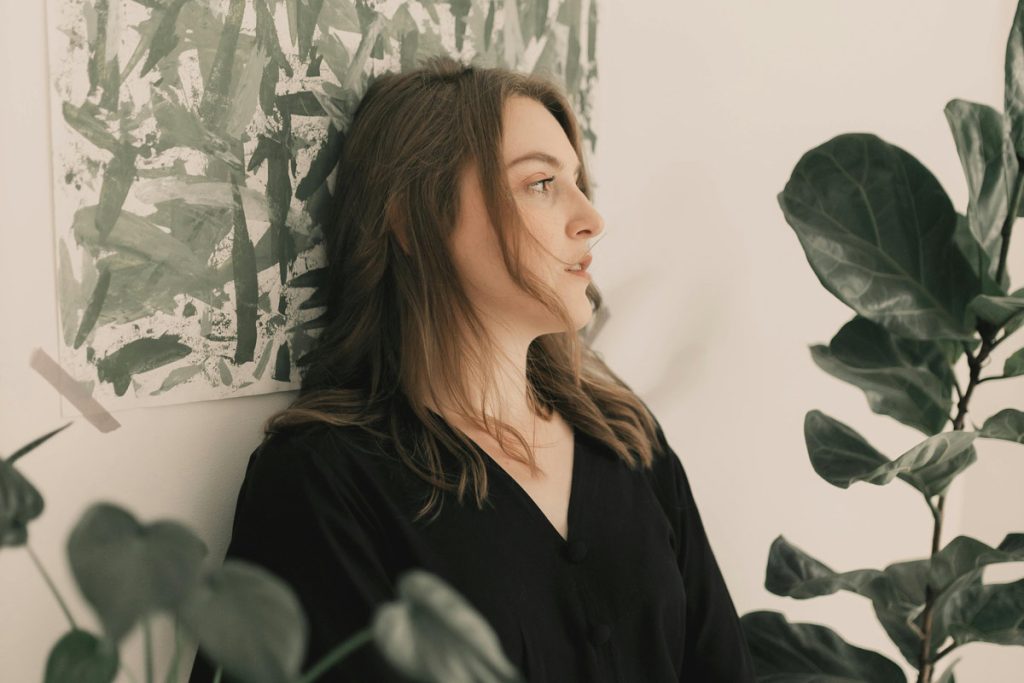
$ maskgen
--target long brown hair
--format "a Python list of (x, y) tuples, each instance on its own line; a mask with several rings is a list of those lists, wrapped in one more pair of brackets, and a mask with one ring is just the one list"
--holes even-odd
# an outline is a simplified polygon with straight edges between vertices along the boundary
[[(530, 236), (509, 188), (501, 152), (502, 114), (506, 99), (513, 95), (531, 97), (546, 107), (560, 124), (582, 163), (579, 187), (593, 200), (577, 120), (563, 91), (551, 78), (503, 69), (465, 65), (447, 56), (433, 56), (405, 73), (386, 73), (371, 80), (345, 134), (336, 174), (332, 219), (323, 227), (328, 266), (319, 299), (325, 302), (327, 326), (305, 359), (302, 388), (294, 404), (267, 420), (267, 435), (297, 426), (321, 423), (362, 428), (385, 440), (407, 466), (432, 485), (430, 497), (417, 513), (417, 519), (431, 511), (444, 491), (457, 490), (459, 502), (471, 484), (479, 507), (487, 497), (487, 469), (473, 442), (459, 430), (450, 431), (423, 399), (439, 386), (472, 422), (505, 446), (511, 437), (521, 448), (505, 447), (509, 455), (536, 470), (536, 457), (519, 431), (469, 402), (466, 386), (468, 375), (485, 388), (484, 397), (494, 385), (492, 366), (498, 349), (463, 290), (448, 245), (458, 217), (460, 174), (468, 163), (476, 167), (485, 204), (512, 280), (562, 320), (565, 332), (537, 336), (527, 351), (527, 375), (531, 407), (548, 418), (555, 409), (575, 428), (606, 444), (630, 467), (650, 467), (657, 448), (656, 422), (645, 404), (585, 342), (556, 293), (520, 265), (520, 239)], [(452, 484), (442, 466), (441, 445), (458, 458), (457, 481)], [(592, 281), (585, 290), (595, 315), (601, 306), (601, 294)], [(413, 443), (403, 442), (409, 410), (416, 417)]]

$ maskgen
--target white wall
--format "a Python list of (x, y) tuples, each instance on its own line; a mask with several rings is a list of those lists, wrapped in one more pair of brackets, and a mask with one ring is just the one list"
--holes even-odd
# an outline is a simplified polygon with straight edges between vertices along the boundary
[[(959, 163), (941, 108), (954, 96), (1001, 106), (1003, 48), (1015, 5), (1011, 0), (823, 2), (819, 0), (750, 0), (628, 3), (603, 0), (599, 22), (600, 83), (595, 168), (598, 204), (610, 233), (595, 247), (593, 272), (613, 314), (597, 344), (609, 362), (652, 404), (690, 475), (706, 526), (741, 615), (755, 609), (781, 609), (791, 620), (825, 623), (852, 642), (900, 660), (863, 598), (842, 594), (806, 601), (778, 598), (762, 588), (768, 545), (779, 533), (837, 570), (875, 567), (928, 554), (931, 518), (916, 492), (898, 482), (883, 488), (859, 483), (844, 492), (818, 479), (807, 459), (801, 428), (805, 411), (816, 407), (850, 424), (892, 457), (916, 443), (920, 435), (870, 411), (861, 393), (816, 369), (806, 346), (827, 341), (852, 313), (819, 286), (775, 200), (801, 153), (841, 132), (873, 132), (913, 153), (933, 171), (962, 210), (966, 196)], [(175, 518), (198, 530), (218, 557), (226, 547), (235, 494), (262, 419), (291, 398), (281, 395), (120, 412), (121, 429), (103, 436), (82, 420), (21, 463), (46, 500), (46, 511), (30, 527), (31, 545), (62, 591), (80, 624), (95, 626), (87, 605), (78, 598), (63, 554), (67, 535), (83, 509), (100, 498), (128, 506), (142, 519)], [(0, 204), (4, 221), (0, 229), (0, 453), (61, 423), (57, 396), (26, 364), (36, 345), (57, 356), (46, 100), (45, 24), (42, 3), (5, 0), (0, 5)], [(25, 550), (0, 550), (0, 680), (40, 681), (47, 652), (68, 626)], [(994, 545), (1009, 531), (1024, 531), (1024, 457), (1018, 445), (979, 441), (979, 461), (952, 487), (942, 542), (964, 532)], [(1024, 649), (973, 644), (956, 652), (960, 683), (1019, 680)], [(1024, 408), (1020, 383), (989, 382), (977, 390), (969, 417), (978, 423), (1001, 407)], [(142, 672), (141, 639), (136, 631), (122, 656), (138, 677)], [(1011, 247), (1010, 274), (1024, 276), (1024, 235)], [(169, 650), (167, 624), (159, 623), (157, 670), (162, 672)], [(986, 573), (986, 581), (1017, 579), (1021, 563)], [(1007, 349), (998, 349), (988, 371), (1000, 368)]]

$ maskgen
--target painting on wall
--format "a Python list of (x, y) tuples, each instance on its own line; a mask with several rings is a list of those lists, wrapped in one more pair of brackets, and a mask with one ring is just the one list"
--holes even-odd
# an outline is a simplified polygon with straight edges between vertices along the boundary
[(370, 77), (387, 71), (410, 70), (427, 56), (443, 53), (480, 66), (501, 66), (555, 77), (569, 93), (591, 152), (597, 143), (590, 115), (597, 74), (595, 55), (597, 0), (105, 0), (48, 0), (48, 22), (60, 366), (108, 409), (204, 400), (296, 389), (299, 382), (297, 362), (314, 341), (322, 312), (315, 287), (323, 265), (318, 217), (330, 203), (339, 140)]

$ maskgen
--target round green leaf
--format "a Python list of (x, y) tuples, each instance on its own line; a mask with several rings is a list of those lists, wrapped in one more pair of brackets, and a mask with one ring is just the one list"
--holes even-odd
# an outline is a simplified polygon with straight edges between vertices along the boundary
[(967, 181), (969, 197), (967, 212), (970, 232), (987, 257), (986, 274), (991, 278), (995, 277), (1001, 242), (1001, 230), (1006, 219), (1018, 174), (1018, 164), (1010, 136), (1009, 122), (1003, 113), (985, 105), (954, 98), (946, 105), (945, 114), (953, 135)]
[(221, 567), (211, 572), (200, 581), (195, 590), (182, 605), (179, 612), (181, 622), (198, 641), (200, 648), (229, 675), (247, 683), (284, 683), (294, 680), (299, 674), (307, 645), (308, 626), (298, 598), (286, 583), (261, 567), (241, 561), (227, 560)]
[(39, 516), (44, 508), (43, 498), (31, 483), (8, 461), (0, 459), (0, 547), (21, 546), (27, 541), (27, 525), (29, 521)]
[(812, 359), (824, 371), (863, 390), (873, 412), (889, 416), (928, 435), (942, 431), (948, 421), (952, 402), (953, 375), (946, 350), (937, 342), (896, 337), (883, 327), (858, 315), (845, 324), (831, 340), (828, 346), (816, 345), (811, 347)]
[(397, 670), (416, 679), (430, 683), (502, 683), (522, 681), (521, 675), (503, 652), (499, 638), (485, 618), (459, 593), (439, 577), (426, 571), (413, 569), (400, 576), (397, 588), (399, 599), (377, 608), (372, 626), (377, 647)]
[(978, 435), (982, 437), (1001, 439), (1024, 444), (1024, 412), (1011, 408), (1005, 408), (987, 419), (984, 423)]
[(761, 610), (742, 615), (740, 622), (752, 654), (759, 679), (784, 680), (790, 683), (906, 683), (906, 676), (898, 665), (879, 653), (854, 646), (844, 641), (837, 633), (822, 625), (807, 623), (789, 623), (783, 614), (775, 611)]
[(1008, 357), (1004, 364), (1004, 369), (1003, 373), (1006, 377), (1010, 377), (1024, 375), (1024, 348), (1021, 348)]
[(1024, 290), (1019, 290), (1008, 296), (998, 296), (980, 295), (971, 300), (969, 307), (978, 318), (986, 321), (998, 328), (1002, 328), (1013, 319), (1018, 316), (1024, 314)]
[(916, 662), (921, 641), (909, 623), (921, 614), (923, 607), (929, 563), (926, 559), (906, 561), (889, 565), (884, 570), (861, 569), (838, 573), (786, 540), (782, 535), (775, 539), (770, 549), (765, 582), (766, 589), (777, 595), (803, 599), (827, 595), (843, 590), (858, 594), (871, 600), (876, 615), (887, 634), (909, 662)]
[(62, 637), (51, 651), (47, 659), (44, 677), (44, 683), (111, 683), (115, 678), (119, 668), (119, 658), (117, 649), (111, 641), (98, 638), (92, 634), (79, 629), (73, 629)]
[(852, 483), (862, 479), (880, 466), (889, 462), (888, 458), (874, 448), (852, 428), (818, 410), (811, 410), (805, 415), (804, 428), (805, 440), (812, 465), (815, 471), (830, 484), (845, 489)]
[(1008, 583), (982, 584), (981, 570), (966, 574), (952, 584), (935, 602), (932, 640), (932, 648), (940, 646), (949, 636), (959, 645), (977, 641), (1006, 645), (1024, 645), (1024, 579)]
[(149, 525), (141, 525), (127, 510), (108, 503), (96, 503), (87, 510), (73, 529), (68, 542), (68, 554), (72, 572), (83, 595), (95, 609), (107, 634), (118, 643), (142, 616), (150, 611), (175, 608), (198, 581), (202, 561), (207, 551), (205, 544), (193, 533), (183, 525), (170, 521), (159, 521)]
[(842, 134), (811, 150), (802, 156), (778, 199), (785, 217), (798, 236), (810, 265), (824, 287), (859, 314), (882, 325), (899, 336), (920, 339), (972, 339), (974, 331), (965, 306), (982, 288), (953, 238), (957, 218), (952, 203), (934, 176), (912, 155), (872, 134)]

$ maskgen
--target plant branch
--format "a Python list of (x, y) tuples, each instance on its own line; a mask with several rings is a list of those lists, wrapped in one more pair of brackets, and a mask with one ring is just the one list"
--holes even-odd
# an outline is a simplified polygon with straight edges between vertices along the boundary
[(31, 558), (47, 584), (56, 599), (69, 622), (72, 629), (77, 630), (77, 625), (72, 616), (66, 604), (62, 598), (54, 583), (31, 547), (26, 540), (25, 546)]
[(1009, 375), (1001, 374), (1003, 375), (987, 376), (989, 377), (980, 378), (977, 383), (979, 384), (987, 381), (1003, 379), (1015, 376), (1013, 375)]
[(936, 663), (946, 655), (957, 647), (958, 647), (957, 643), (953, 642), (948, 645), (947, 647), (939, 651), (933, 659), (932, 664)]
[(174, 634), (174, 647), (170, 665), (166, 677), (165, 683), (177, 683), (179, 677), (178, 673), (179, 667), (181, 637), (179, 621), (176, 613), (173, 618)]
[(150, 618), (146, 617), (142, 622), (144, 641), (144, 659), (145, 677), (146, 683), (154, 683), (153, 651), (151, 627), (150, 622)]
[(298, 679), (297, 683), (311, 683), (345, 657), (353, 650), (372, 640), (373, 636), (372, 628), (368, 627), (360, 631), (330, 651), (322, 658), (307, 672)]
[[(956, 416), (953, 421), (953, 430), (962, 431), (967, 413), (970, 399), (976, 387), (980, 382), (980, 373), (994, 345), (992, 336), (981, 330), (981, 343), (976, 356), (972, 354), (966, 342), (963, 343), (969, 367), (969, 382), (958, 403)], [(919, 674), (916, 683), (930, 683), (934, 664), (940, 655), (932, 659), (929, 652), (932, 635), (934, 599), (937, 595), (929, 583), (925, 586), (925, 604), (922, 616), (922, 634), (918, 660), (919, 664)], [(939, 495), (937, 505), (931, 508), (935, 520), (931, 548), (931, 558), (940, 551), (943, 511), (946, 495)]]

